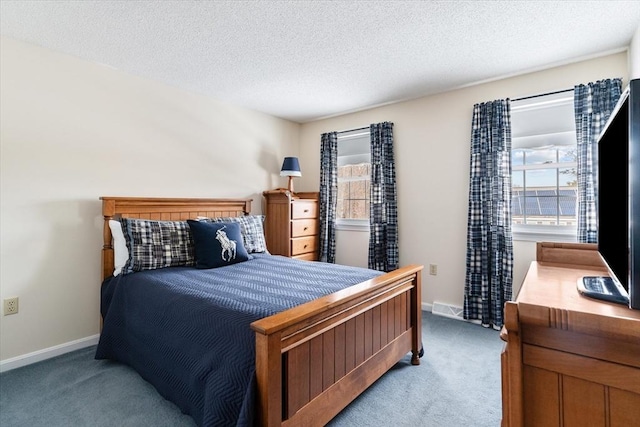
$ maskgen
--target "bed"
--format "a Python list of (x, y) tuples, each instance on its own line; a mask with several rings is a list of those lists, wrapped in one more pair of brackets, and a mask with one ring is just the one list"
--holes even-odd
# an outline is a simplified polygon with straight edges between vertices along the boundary
[[(265, 254), (255, 254), (250, 261), (209, 271), (222, 275), (214, 293), (207, 285), (195, 288), (195, 268), (174, 266), (159, 274), (148, 272), (111, 277), (114, 269), (114, 250), (109, 220), (123, 218), (133, 218), (163, 221), (183, 221), (199, 217), (238, 217), (251, 214), (251, 199), (214, 199), (101, 197), (104, 220), (102, 263), (101, 339), (96, 357), (114, 359), (131, 365), (164, 396), (192, 415), (199, 425), (256, 425), (269, 426), (324, 425), (395, 364), (411, 352), (411, 364), (419, 365), (422, 348), (421, 329), (421, 265), (410, 265), (389, 273), (297, 260)], [(239, 285), (247, 274), (255, 276), (258, 288), (267, 282), (279, 283), (275, 291), (285, 297), (268, 297), (269, 303), (257, 304)], [(293, 277), (298, 274), (313, 277), (316, 284), (306, 291), (285, 289), (284, 282), (266, 276), (269, 269)], [(221, 422), (209, 413), (219, 409), (218, 396), (235, 394), (234, 411), (240, 406), (239, 413), (227, 414), (228, 408), (219, 410), (229, 421)], [(217, 390), (212, 384), (225, 381), (223, 376), (245, 388), (239, 391)], [(171, 339), (162, 336), (177, 324), (186, 324), (190, 329)], [(226, 303), (211, 309), (193, 305), (212, 299), (220, 299), (222, 294)], [(226, 297), (229, 282), (241, 295), (241, 303)], [(181, 298), (164, 293), (165, 284), (183, 289)], [(230, 308), (241, 306), (240, 321), (230, 315)], [(234, 339), (216, 337), (222, 331), (233, 334)], [(238, 359), (240, 366), (226, 367), (231, 359)], [(210, 340), (225, 348), (208, 348)], [(149, 329), (153, 322), (161, 329)], [(327, 283), (326, 290), (316, 285)], [(166, 348), (175, 341), (174, 348)], [(208, 384), (199, 388), (199, 382)]]

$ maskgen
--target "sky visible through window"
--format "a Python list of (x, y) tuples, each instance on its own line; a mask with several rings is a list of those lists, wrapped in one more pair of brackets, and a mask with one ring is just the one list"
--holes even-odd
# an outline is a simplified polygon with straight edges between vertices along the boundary
[[(512, 187), (524, 187), (526, 178), (526, 187), (546, 187), (559, 185), (561, 187), (576, 185), (576, 171), (575, 167), (576, 155), (575, 148), (570, 146), (560, 146), (541, 149), (517, 149), (512, 151)], [(569, 164), (568, 167), (558, 167), (557, 163), (564, 164)]]

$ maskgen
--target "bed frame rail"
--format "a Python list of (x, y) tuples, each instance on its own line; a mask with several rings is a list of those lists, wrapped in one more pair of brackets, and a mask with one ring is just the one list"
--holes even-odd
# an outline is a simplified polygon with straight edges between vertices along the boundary
[(259, 395), (259, 418), (262, 426), (324, 425), (376, 380), (408, 353), (412, 353), (411, 364), (419, 364), (419, 352), (421, 348), (421, 266), (411, 265), (336, 293), (255, 322), (251, 325), (256, 333), (257, 356), (256, 367)]

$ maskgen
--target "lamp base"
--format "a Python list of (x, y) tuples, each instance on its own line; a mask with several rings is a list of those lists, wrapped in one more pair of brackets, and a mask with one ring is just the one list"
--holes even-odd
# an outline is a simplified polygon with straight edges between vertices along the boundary
[(293, 177), (291, 176), (289, 176), (288, 179), (288, 191), (292, 193), (294, 193), (293, 181)]

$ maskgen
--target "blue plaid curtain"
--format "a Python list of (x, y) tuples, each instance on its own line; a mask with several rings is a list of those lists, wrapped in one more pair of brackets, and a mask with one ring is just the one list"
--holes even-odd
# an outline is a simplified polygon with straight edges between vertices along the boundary
[(597, 187), (596, 167), (597, 161), (597, 139), (621, 95), (622, 85), (620, 78), (602, 80), (584, 85), (578, 85), (574, 87), (574, 106), (577, 142), (578, 219), (577, 235), (578, 241), (584, 243), (597, 243), (596, 215)]
[(498, 329), (504, 324), (504, 304), (511, 299), (512, 293), (513, 247), (511, 225), (511, 140), (510, 103), (508, 99), (474, 105), (471, 138), (470, 181), (467, 238), (466, 277), (464, 299), (464, 318), (470, 320), (479, 320), (483, 326)]
[(320, 225), (319, 241), (320, 251), (320, 261), (331, 263), (335, 263), (335, 254), (336, 250), (335, 239), (335, 229), (337, 198), (337, 159), (338, 155), (337, 146), (337, 132), (330, 132), (321, 135), (321, 150), (319, 207)]
[(381, 271), (387, 272), (397, 269), (399, 261), (398, 246), (398, 232), (397, 199), (395, 169), (393, 149), (393, 123), (384, 122), (370, 125), (371, 145), (371, 174), (370, 197), (370, 233), (368, 263), (369, 268)]

